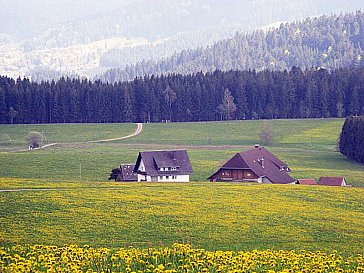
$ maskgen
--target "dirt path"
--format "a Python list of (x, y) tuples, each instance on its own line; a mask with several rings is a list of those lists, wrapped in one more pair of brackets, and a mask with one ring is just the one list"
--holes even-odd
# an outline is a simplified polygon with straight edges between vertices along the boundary
[[(135, 132), (129, 135), (121, 137), (108, 139), (99, 140), (89, 141), (83, 142), (86, 143), (97, 143), (110, 142), (112, 141), (125, 139), (133, 137), (141, 133), (143, 129), (143, 124), (141, 123), (137, 123), (137, 128)], [(72, 143), (58, 143), (54, 142), (56, 143), (51, 143), (41, 146), (43, 147), (33, 149), (31, 150), (26, 149), (22, 150), (12, 151), (13, 152), (25, 152), (43, 149), (54, 146), (60, 144), (74, 144)]]
[(141, 133), (143, 129), (143, 124), (141, 123), (137, 123), (137, 127), (136, 131), (132, 134), (125, 136), (117, 138), (108, 139), (100, 140), (91, 141), (87, 141), (87, 143), (94, 143), (109, 142), (117, 140), (120, 140), (130, 138), (135, 136)]

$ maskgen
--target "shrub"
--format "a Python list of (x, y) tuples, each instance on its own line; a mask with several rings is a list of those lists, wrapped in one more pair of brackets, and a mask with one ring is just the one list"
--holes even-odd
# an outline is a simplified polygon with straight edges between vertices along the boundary
[(40, 147), (43, 141), (43, 136), (40, 132), (32, 131), (30, 132), (29, 132), (25, 138), (29, 146), (33, 148), (37, 148)]
[(11, 143), (11, 139), (9, 135), (5, 133), (4, 133), (0, 135), (0, 145), (9, 145)]

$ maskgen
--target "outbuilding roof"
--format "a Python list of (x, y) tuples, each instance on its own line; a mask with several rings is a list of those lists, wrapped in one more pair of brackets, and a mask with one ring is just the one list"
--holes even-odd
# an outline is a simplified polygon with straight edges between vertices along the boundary
[(135, 165), (133, 164), (121, 164), (120, 167), (122, 179), (122, 181), (137, 181), (137, 173), (134, 172), (134, 169)]
[(305, 185), (316, 185), (316, 183), (315, 179), (298, 179), (298, 184)]
[(345, 186), (346, 184), (345, 178), (343, 177), (320, 177), (319, 180), (318, 185), (333, 186)]

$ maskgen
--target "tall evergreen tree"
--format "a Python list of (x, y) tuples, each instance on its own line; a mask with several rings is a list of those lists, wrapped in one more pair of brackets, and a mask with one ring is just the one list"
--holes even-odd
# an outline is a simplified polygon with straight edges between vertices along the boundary
[(172, 121), (172, 104), (176, 101), (177, 97), (177, 95), (173, 89), (168, 85), (164, 91), (163, 93), (164, 95), (165, 100), (168, 106), (169, 114), (169, 120)]
[(6, 104), (5, 93), (4, 89), (0, 87), (0, 124), (4, 124), (7, 123), (7, 115), (8, 113)]

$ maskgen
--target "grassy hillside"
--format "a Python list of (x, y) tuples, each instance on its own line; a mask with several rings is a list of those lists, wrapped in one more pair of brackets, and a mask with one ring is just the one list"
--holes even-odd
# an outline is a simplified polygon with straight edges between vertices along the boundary
[[(247, 121), (213, 122), (187, 123), (153, 123), (145, 124), (143, 133), (135, 138), (127, 140), (130, 143), (176, 144), (207, 145), (211, 145), (215, 146), (220, 145), (246, 145), (251, 146), (259, 142), (259, 136), (263, 120), (249, 120)], [(343, 119), (302, 119), (298, 120), (273, 120), (267, 121), (271, 124), (274, 131), (274, 141), (273, 146), (279, 146), (283, 148), (291, 148), (295, 147), (302, 148), (317, 148), (334, 150), (344, 121)]]
[(1, 125), (0, 130), (0, 138), (4, 138), (4, 134), (8, 135), (11, 140), (11, 144), (7, 143), (0, 143), (0, 150), (20, 148), (26, 148), (25, 136), (31, 131), (35, 131), (43, 133), (45, 138), (45, 141), (50, 143), (54, 142), (61, 143), (77, 143), (102, 139), (107, 139), (130, 134), (135, 131), (136, 125), (131, 123), (117, 124), (91, 124), (49, 124), (27, 125), (23, 124), (11, 125)]
[[(199, 181), (204, 180), (222, 164), (237, 152), (251, 148), (255, 143), (259, 143), (259, 134), (263, 121), (233, 121), (229, 122), (144, 124), (143, 132), (136, 137), (108, 143), (85, 143), (85, 141), (118, 137), (129, 134), (136, 129), (136, 124), (73, 124), (51, 125), (18, 125), (0, 126), (0, 135), (7, 134), (13, 140), (11, 145), (0, 144), (0, 177), (35, 178), (55, 181), (60, 180), (106, 181), (111, 169), (122, 163), (135, 162), (138, 152), (142, 150), (165, 149), (187, 149), (191, 159), (194, 171), (192, 180)], [(337, 140), (343, 123), (343, 119), (308, 119), (306, 120), (276, 120), (270, 121), (274, 130), (274, 144), (267, 148), (288, 163), (293, 170), (292, 175), (296, 178), (312, 177), (316, 179), (320, 176), (331, 175), (345, 176), (352, 185), (364, 186), (364, 170), (363, 166), (349, 161), (336, 151)], [(26, 148), (24, 137), (30, 130), (43, 131), (48, 141), (62, 143), (57, 146), (30, 152), (8, 152)]]
[(267, 185), (245, 186), (241, 184), (207, 183), (170, 184), (149, 184), (121, 183), (102, 188), (87, 188), (81, 183), (74, 183), (73, 186), (68, 185), (61, 191), (2, 192), (0, 198), (2, 226), (0, 230), (0, 238), (6, 243), (54, 244), (59, 245), (74, 243), (110, 247), (133, 246), (142, 247), (164, 245), (170, 245), (175, 242), (191, 243), (195, 247), (203, 247), (209, 249), (241, 250), (264, 249), (300, 249), (330, 251), (337, 250), (344, 253), (360, 253), (364, 246), (364, 191), (360, 188), (349, 188), (293, 186), (273, 186)]

